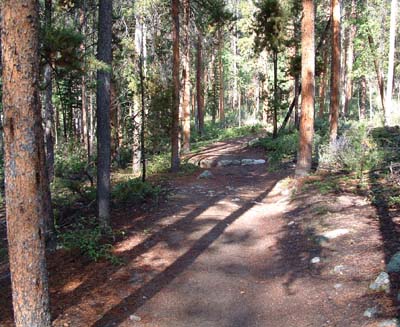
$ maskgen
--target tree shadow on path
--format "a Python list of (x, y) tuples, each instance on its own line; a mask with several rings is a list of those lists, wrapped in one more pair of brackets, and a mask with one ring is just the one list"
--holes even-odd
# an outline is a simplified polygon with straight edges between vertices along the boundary
[(271, 191), (276, 183), (276, 181), (268, 190), (247, 202), (240, 208), (219, 222), (210, 230), (195, 242), (192, 247), (181, 256), (172, 264), (132, 294), (123, 300), (103, 315), (103, 317), (92, 325), (92, 327), (102, 327), (107, 326), (112, 322), (114, 326), (121, 323), (169, 284), (180, 274), (186, 270), (189, 266), (193, 264), (200, 255), (207, 250), (214, 241), (222, 235), (229, 225), (233, 223), (249, 210), (264, 199)]

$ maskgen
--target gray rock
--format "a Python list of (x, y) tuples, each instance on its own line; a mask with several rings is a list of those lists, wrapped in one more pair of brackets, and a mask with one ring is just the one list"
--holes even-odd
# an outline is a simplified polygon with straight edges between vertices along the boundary
[(399, 320), (395, 318), (393, 319), (385, 320), (379, 323), (378, 326), (379, 327), (399, 327), (400, 325)]
[(320, 263), (321, 261), (320, 257), (315, 257), (311, 259), (311, 263), (314, 264)]
[(386, 271), (389, 273), (396, 272), (400, 272), (400, 252), (398, 252), (392, 256), (388, 264), (387, 263)]
[(342, 275), (345, 269), (346, 268), (342, 265), (338, 265), (336, 266), (335, 266), (333, 270), (335, 272), (333, 273), (340, 274)]
[(342, 288), (343, 286), (343, 284), (339, 283), (338, 283), (334, 285), (334, 288), (337, 290)]
[(261, 159), (242, 159), (241, 161), (241, 165), (245, 166), (248, 165), (258, 165), (265, 164), (266, 162), (265, 160)]
[(210, 171), (206, 170), (198, 176), (198, 179), (210, 179), (214, 178), (214, 176)]
[(338, 229), (334, 230), (328, 231), (322, 234), (322, 236), (329, 240), (335, 239), (336, 238), (347, 234), (351, 232), (347, 229)]
[(369, 318), (374, 318), (378, 313), (378, 309), (375, 307), (371, 308), (369, 308), (364, 312), (363, 316)]
[(219, 162), (218, 160), (217, 166), (219, 167), (234, 166), (238, 166), (242, 163), (241, 162), (240, 160), (221, 160)]
[(373, 283), (370, 284), (369, 288), (374, 291), (382, 291), (389, 292), (390, 290), (390, 282), (389, 275), (385, 272), (381, 272), (378, 276)]
[(141, 321), (141, 317), (134, 314), (133, 314), (129, 316), (129, 319), (132, 321), (138, 322)]

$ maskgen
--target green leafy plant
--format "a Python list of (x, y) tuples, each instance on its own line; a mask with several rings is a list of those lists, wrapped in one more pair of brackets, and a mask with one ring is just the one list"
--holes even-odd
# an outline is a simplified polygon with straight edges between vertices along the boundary
[(153, 198), (157, 199), (161, 192), (161, 188), (157, 186), (154, 186), (147, 182), (143, 182), (138, 178), (134, 179), (131, 179), (117, 183), (113, 188), (112, 193), (112, 198), (115, 203), (139, 203), (143, 201), (148, 198)]
[(120, 261), (112, 252), (112, 245), (110, 240), (114, 238), (112, 231), (104, 231), (99, 225), (95, 218), (87, 218), (89, 219), (80, 218), (78, 221), (71, 225), (67, 231), (62, 232), (59, 236), (62, 246), (68, 250), (77, 249), (84, 255), (96, 262), (102, 259), (110, 260), (114, 264), (120, 263)]

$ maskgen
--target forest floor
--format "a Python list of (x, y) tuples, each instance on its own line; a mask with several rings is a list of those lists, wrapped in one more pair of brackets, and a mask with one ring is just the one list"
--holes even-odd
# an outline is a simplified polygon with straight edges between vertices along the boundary
[[(108, 262), (91, 262), (75, 252), (58, 251), (49, 258), (50, 288), (54, 326), (71, 327), (103, 326), (172, 327), (243, 327), (258, 326), (262, 327), (395, 326), (397, 322), (390, 320), (398, 316), (398, 277), (391, 273), (391, 289), (387, 292), (374, 292), (368, 287), (384, 269), (400, 238), (394, 231), (395, 218), (371, 204), (367, 197), (359, 194), (350, 187), (340, 187), (341, 180), (332, 175), (318, 175), (299, 181), (292, 180), (293, 166), (270, 173), (266, 164), (217, 167), (216, 163), (223, 159), (261, 159), (267, 156), (262, 149), (247, 148), (248, 137), (214, 144), (192, 156), (191, 162), (208, 162), (211, 178), (199, 179), (200, 171), (187, 175), (166, 175), (163, 180), (170, 194), (156, 205), (146, 204), (140, 208), (122, 208), (113, 213), (114, 228), (120, 236), (113, 251), (125, 264), (115, 265)], [(9, 276), (0, 278), (0, 326), (11, 326), (11, 296)]]

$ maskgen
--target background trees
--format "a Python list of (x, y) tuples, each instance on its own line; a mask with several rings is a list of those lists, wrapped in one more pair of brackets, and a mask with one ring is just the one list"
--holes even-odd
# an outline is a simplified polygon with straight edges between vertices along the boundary
[[(247, 1), (243, 0), (137, 0), (116, 0), (112, 1), (82, 0), (54, 1), (46, 0), (37, 2), (38, 25), (32, 31), (32, 47), (38, 48), (38, 62), (28, 77), (35, 76), (39, 94), (37, 108), (42, 107), (46, 161), (40, 157), (34, 167), (47, 165), (47, 172), (40, 171), (41, 208), (47, 221), (45, 234), (54, 233), (54, 220), (57, 229), (72, 223), (79, 214), (91, 216), (95, 211), (103, 226), (112, 225), (111, 212), (117, 193), (136, 194), (146, 190), (147, 184), (135, 180), (141, 173), (144, 180), (146, 165), (151, 175), (170, 168), (175, 171), (187, 167), (184, 154), (193, 144), (216, 139), (235, 128), (252, 126), (263, 131), (267, 138), (282, 136), (284, 145), (300, 145), (297, 166), (299, 175), (305, 175), (318, 158), (316, 150), (312, 157), (313, 141), (323, 150), (327, 138), (334, 147), (344, 132), (339, 129), (350, 121), (360, 121), (374, 127), (383, 119), (389, 124), (399, 124), (400, 81), (398, 75), (398, 54), (395, 41), (398, 33), (396, 1), (371, 0), (367, 2), (351, 0), (280, 1), (274, 0)], [(10, 72), (5, 64), (3, 114), (5, 123), (6, 175), (10, 173), (11, 133), (15, 132), (9, 122), (11, 93), (17, 90), (17, 84), (9, 85), (5, 78)], [(10, 63), (10, 38), (16, 35), (5, 34), (3, 45), (5, 63)], [(313, 2), (316, 8), (314, 21), (303, 21), (306, 32), (299, 33), (303, 6), (307, 13), (303, 18), (312, 19)], [(12, 29), (11, 22), (10, 3), (6, 0), (4, 9), (5, 27)], [(35, 116), (35, 143), (39, 133), (39, 118)], [(67, 215), (66, 206), (75, 208), (73, 214)], [(314, 138), (312, 132), (314, 125), (320, 134)], [(51, 203), (55, 206), (55, 220), (52, 216)], [(46, 173), (51, 181), (51, 195)], [(36, 3), (28, 2), (31, 11)]]

